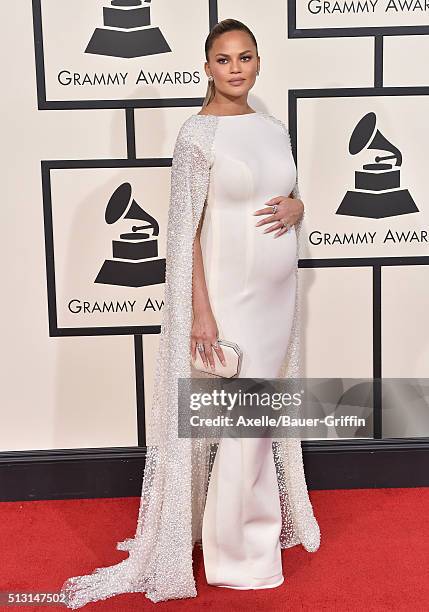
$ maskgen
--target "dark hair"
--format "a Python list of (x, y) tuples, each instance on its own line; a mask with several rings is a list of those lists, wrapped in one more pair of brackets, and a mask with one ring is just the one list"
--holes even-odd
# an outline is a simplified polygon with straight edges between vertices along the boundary
[[(229, 18), (218, 22), (211, 30), (205, 41), (205, 53), (206, 61), (208, 61), (209, 52), (212, 47), (215, 40), (224, 33), (238, 30), (243, 31), (249, 35), (253, 42), (256, 48), (256, 52), (258, 53), (257, 41), (252, 31), (243, 23), (237, 20)], [(213, 81), (208, 81), (206, 95), (203, 103), (203, 107), (207, 105), (213, 99), (215, 92), (215, 86)]]

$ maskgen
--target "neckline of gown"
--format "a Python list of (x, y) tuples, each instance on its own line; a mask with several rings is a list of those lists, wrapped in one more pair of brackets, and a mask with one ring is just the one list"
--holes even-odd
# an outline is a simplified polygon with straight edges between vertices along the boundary
[(230, 118), (243, 117), (253, 115), (257, 115), (261, 114), (257, 111), (253, 111), (255, 112), (232, 115), (223, 115), (205, 114), (201, 114), (197, 113), (193, 116), (200, 117), (211, 117), (226, 118)]

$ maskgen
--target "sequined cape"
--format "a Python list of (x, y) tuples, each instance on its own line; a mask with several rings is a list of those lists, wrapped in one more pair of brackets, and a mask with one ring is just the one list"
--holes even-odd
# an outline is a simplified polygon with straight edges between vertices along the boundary
[[(150, 444), (147, 449), (136, 532), (134, 536), (117, 543), (117, 549), (130, 552), (127, 558), (113, 566), (96, 568), (91, 574), (72, 577), (64, 582), (62, 591), (68, 599), (68, 608), (80, 608), (90, 601), (102, 600), (117, 594), (129, 592), (144, 592), (153, 603), (171, 599), (196, 597), (197, 593), (192, 565), (193, 545), (201, 542), (202, 518), (216, 439), (178, 438), (178, 412), (177, 379), (194, 377), (190, 356), (190, 338), (192, 319), (192, 288), (193, 242), (207, 196), (213, 155), (215, 135), (219, 120), (218, 116), (194, 114), (187, 118), (181, 127), (175, 144), (172, 162), (170, 203), (167, 226), (165, 295), (155, 372), (154, 389), (150, 412)], [(298, 438), (273, 438), (272, 446), (278, 481), (282, 515), (281, 548), (287, 548), (301, 543), (307, 551), (316, 551), (320, 544), (320, 530), (309, 499), (303, 468), (301, 442)], [(299, 353), (299, 302), (298, 291), (289, 346), (285, 348), (285, 357), (279, 377), (296, 377), (301, 375)], [(289, 132), (282, 121), (267, 113), (259, 113), (282, 128), (290, 146)], [(296, 278), (298, 283), (299, 236), (302, 220), (295, 227), (298, 240)], [(298, 180), (292, 196), (299, 197)]]

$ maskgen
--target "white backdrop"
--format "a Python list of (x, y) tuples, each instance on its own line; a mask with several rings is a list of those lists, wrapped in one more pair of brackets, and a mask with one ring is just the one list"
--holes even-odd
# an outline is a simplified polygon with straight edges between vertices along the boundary
[[(2, 335), (2, 424), (0, 431), (0, 450), (137, 446), (138, 387), (149, 405), (157, 335), (143, 334), (143, 372), (136, 371), (134, 335), (158, 325), (163, 294), (163, 283), (141, 286), (119, 285), (123, 268), (117, 266), (116, 282), (94, 282), (105, 260), (124, 260), (113, 256), (113, 244), (138, 221), (121, 218), (109, 225), (104, 218), (107, 203), (118, 187), (129, 181), (135, 202), (159, 224), (157, 261), (165, 257), (165, 224), (168, 205), (170, 161), (177, 132), (185, 119), (200, 109), (194, 99), (205, 97), (204, 41), (209, 29), (209, 14), (242, 20), (256, 33), (262, 70), (248, 100), (254, 109), (271, 113), (289, 124), (298, 146), (298, 171), (302, 198), (306, 207), (303, 259), (330, 259), (329, 265), (300, 268), (304, 356), (306, 376), (365, 377), (373, 376), (373, 275), (371, 265), (340, 266), (334, 260), (348, 258), (429, 257), (427, 240), (384, 244), (380, 238), (388, 231), (429, 233), (427, 151), (429, 128), (427, 119), (429, 39), (425, 12), (384, 10), (389, 3), (380, 1), (374, 14), (315, 13), (319, 3), (273, 0), (262, 3), (245, 0), (187, 1), (151, 0), (151, 22), (158, 51), (132, 58), (84, 52), (96, 28), (103, 28), (103, 7), (109, 7), (108, 0), (28, 0), (4, 5), (2, 41), (2, 242), (3, 250)], [(381, 338), (382, 374), (386, 377), (426, 377), (428, 372), (429, 350), (426, 315), (429, 310), (428, 267), (408, 258), (405, 265), (381, 267)], [(410, 192), (418, 212), (377, 219), (335, 214), (346, 191), (354, 188), (354, 173), (380, 153), (375, 150), (349, 155), (349, 138), (361, 118), (372, 111), (376, 115), (378, 131), (401, 152), (400, 187)], [(312, 244), (309, 235), (375, 233), (379, 239), (373, 244)], [(407, 418), (398, 429), (385, 423), (389, 436), (429, 435), (429, 431), (407, 431)], [(382, 61), (377, 65), (374, 34), (384, 34)], [(402, 405), (397, 409), (410, 415), (414, 406)], [(101, 313), (100, 305), (113, 310)]]

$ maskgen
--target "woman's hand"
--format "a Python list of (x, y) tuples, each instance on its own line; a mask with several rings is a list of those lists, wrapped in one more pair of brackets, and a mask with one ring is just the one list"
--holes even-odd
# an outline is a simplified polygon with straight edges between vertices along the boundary
[[(267, 214), (270, 216), (260, 220), (254, 225), (261, 226), (268, 223), (273, 223), (272, 226), (265, 229), (263, 233), (273, 232), (277, 229), (280, 230), (273, 236), (276, 238), (288, 231), (289, 227), (284, 226), (283, 221), (291, 226), (294, 225), (300, 221), (304, 213), (304, 207), (303, 203), (300, 199), (282, 196), (278, 196), (269, 200), (266, 204), (268, 207), (257, 210), (252, 214), (257, 215)], [(277, 211), (273, 214), (272, 205), (277, 205)]]
[(206, 367), (207, 367), (208, 361), (213, 369), (215, 366), (213, 351), (214, 349), (224, 367), (226, 364), (223, 352), (220, 346), (216, 346), (218, 335), (218, 330), (216, 322), (211, 310), (206, 309), (195, 312), (191, 331), (191, 352), (193, 360), (196, 360), (197, 343), (203, 346), (205, 350), (198, 351)]

